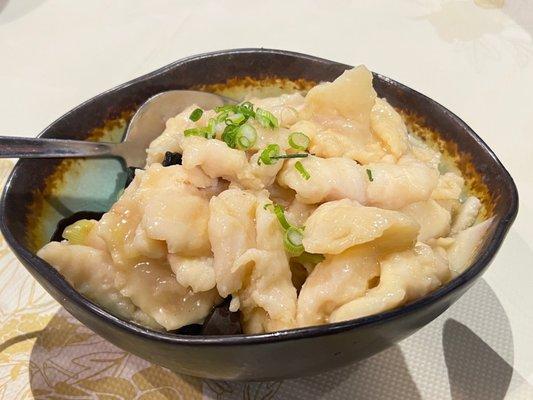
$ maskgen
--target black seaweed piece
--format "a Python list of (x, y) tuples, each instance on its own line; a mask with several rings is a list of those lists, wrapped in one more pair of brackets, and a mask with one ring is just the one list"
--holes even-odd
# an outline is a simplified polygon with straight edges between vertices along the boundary
[(165, 154), (164, 159), (161, 166), (165, 167), (173, 165), (181, 165), (182, 163), (182, 155), (179, 153), (175, 153), (168, 151)]
[(70, 216), (60, 220), (57, 225), (56, 229), (51, 237), (51, 241), (61, 241), (65, 239), (62, 236), (64, 229), (68, 226), (72, 224), (81, 219), (99, 220), (105, 212), (85, 211), (81, 211), (75, 213)]
[(135, 177), (136, 170), (141, 169), (141, 168), (132, 167), (128, 167), (126, 171), (126, 177), (125, 188), (127, 188), (131, 183)]
[(240, 312), (231, 312), (229, 309), (231, 298), (227, 297), (219, 306), (215, 307), (205, 319), (201, 333), (204, 335), (229, 335), (242, 334), (242, 327), (240, 321)]

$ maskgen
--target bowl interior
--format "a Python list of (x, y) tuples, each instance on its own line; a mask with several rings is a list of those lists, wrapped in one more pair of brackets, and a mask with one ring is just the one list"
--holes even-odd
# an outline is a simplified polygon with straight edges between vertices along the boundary
[[(84, 103), (54, 122), (41, 133), (42, 137), (81, 139), (97, 141), (120, 141), (130, 118), (137, 106), (154, 94), (171, 89), (197, 89), (219, 93), (236, 98), (242, 98), (246, 95), (263, 96), (296, 91), (305, 91), (320, 81), (333, 80), (349, 66), (305, 55), (275, 50), (243, 49), (198, 56), (180, 61), (104, 93)], [(49, 265), (34, 256), (35, 251), (49, 240), (59, 220), (78, 211), (104, 211), (110, 208), (125, 183), (125, 174), (118, 160), (88, 160), (23, 160), (18, 162), (6, 186), (1, 207), (3, 233), (17, 255), (29, 266), (30, 272), (58, 288), (69, 286)], [(473, 265), (466, 273), (434, 292), (419, 303), (434, 301), (460, 285), (466, 284), (483, 271), (494, 256), (517, 212), (518, 200), (515, 186), (510, 176), (494, 154), (468, 126), (451, 112), (425, 96), (388, 78), (374, 73), (374, 85), (379, 96), (384, 97), (404, 115), (411, 130), (446, 153), (450, 160), (455, 160), (466, 178), (471, 189), (482, 199), (485, 216), (494, 216), (495, 220)], [(85, 299), (78, 298), (79, 304), (85, 304), (89, 313), (98, 308)], [(368, 317), (366, 321), (377, 320), (394, 314), (390, 312), (378, 317)], [(133, 324), (122, 322), (124, 329), (130, 329)], [(69, 296), (81, 296), (74, 291), (69, 291)], [(104, 310), (100, 315), (109, 316)]]

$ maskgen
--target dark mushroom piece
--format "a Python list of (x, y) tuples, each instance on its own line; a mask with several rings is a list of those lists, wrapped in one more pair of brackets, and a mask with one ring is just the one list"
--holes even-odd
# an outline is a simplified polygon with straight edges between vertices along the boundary
[(181, 165), (182, 163), (182, 156), (180, 153), (176, 153), (168, 151), (165, 154), (164, 159), (162, 162), (162, 166), (165, 167), (173, 165)]
[(231, 335), (242, 334), (242, 327), (240, 321), (240, 312), (231, 312), (229, 309), (231, 298), (226, 298), (223, 303), (213, 309), (209, 315), (205, 319), (201, 333), (205, 335)]

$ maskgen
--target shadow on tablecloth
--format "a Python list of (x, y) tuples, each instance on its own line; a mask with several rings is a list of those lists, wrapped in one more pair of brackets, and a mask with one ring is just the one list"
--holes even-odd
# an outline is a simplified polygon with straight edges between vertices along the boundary
[[(443, 353), (449, 382), (451, 398), (455, 400), (499, 400), (505, 398), (514, 400), (525, 399), (533, 399), (533, 386), (514, 369), (514, 354), (513, 333), (506, 313), (496, 294), (482, 278), (464, 296), (436, 321), (437, 327), (436, 331), (441, 332)], [(530, 279), (531, 268), (533, 261), (533, 252), (529, 244), (515, 231), (511, 229), (505, 248), (498, 255), (496, 268), (506, 272), (498, 279), (520, 280)], [(433, 323), (428, 327), (431, 331)], [(432, 337), (437, 335), (427, 334)]]
[[(532, 396), (533, 392), (525, 380), (501, 357), (482, 340), (466, 326), (452, 319), (445, 321), (443, 336), (443, 344), (445, 359), (449, 377), (451, 394), (453, 400), (471, 399), (498, 400), (504, 399), (508, 391), (512, 377), (516, 385), (523, 392), (527, 391)], [(530, 398), (521, 396), (512, 398)]]

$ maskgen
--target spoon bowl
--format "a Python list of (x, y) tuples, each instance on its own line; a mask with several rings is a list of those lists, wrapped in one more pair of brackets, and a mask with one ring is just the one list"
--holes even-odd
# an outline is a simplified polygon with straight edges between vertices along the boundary
[(118, 143), (98, 143), (86, 141), (66, 140), (42, 138), (28, 138), (0, 136), (0, 158), (68, 158), (91, 157), (116, 157), (122, 159), (127, 167), (143, 168), (146, 160), (146, 150), (151, 142), (164, 131), (166, 121), (194, 104), (204, 109), (210, 109), (230, 103), (236, 103), (232, 99), (214, 94), (191, 90), (171, 90), (154, 95), (142, 104), (131, 119), (122, 142)]
[(121, 151), (118, 155), (124, 159), (128, 167), (136, 167), (140, 168), (144, 167), (146, 160), (146, 150), (151, 142), (163, 132), (167, 120), (176, 115), (193, 104), (198, 106), (203, 109), (210, 109), (227, 104), (236, 102), (229, 98), (210, 93), (188, 90), (172, 90), (157, 94), (148, 99), (136, 112), (132, 118), (128, 126), (122, 143), (115, 145)]

